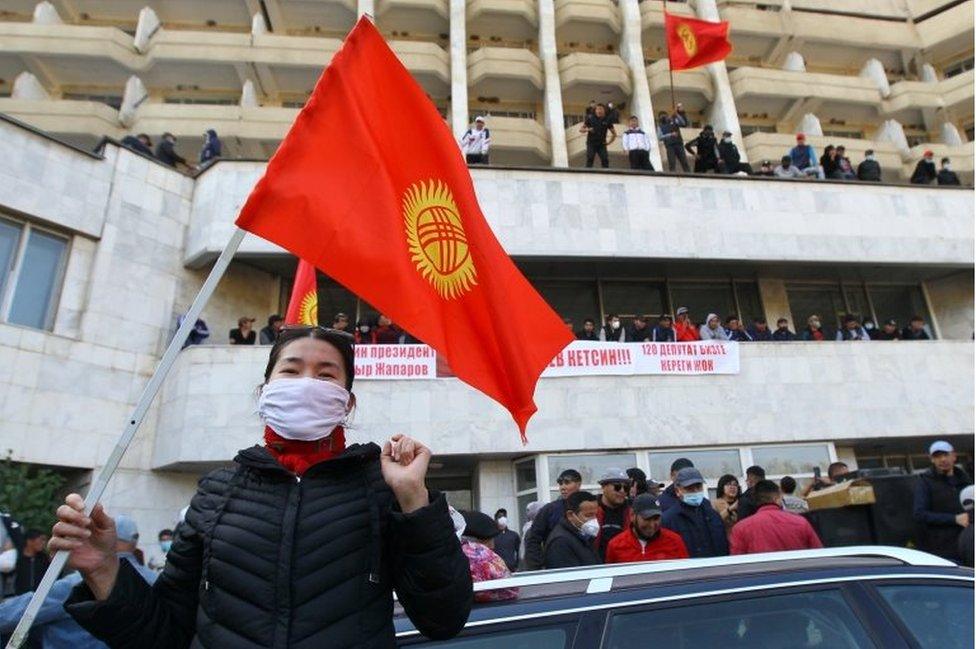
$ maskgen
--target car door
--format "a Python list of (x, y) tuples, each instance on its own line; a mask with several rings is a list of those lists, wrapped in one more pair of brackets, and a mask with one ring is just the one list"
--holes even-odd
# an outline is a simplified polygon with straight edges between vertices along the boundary
[(841, 584), (799, 588), (776, 588), (678, 600), (647, 605), (616, 609), (609, 615), (601, 649), (639, 649), (661, 646), (670, 649), (735, 648), (762, 649), (888, 649), (872, 629), (861, 620), (853, 601)]
[(972, 580), (912, 579), (907, 580), (875, 581), (865, 585), (896, 627), (901, 631), (909, 645), (915, 649), (971, 649), (974, 645), (974, 586)]
[(560, 615), (557, 610), (550, 616), (525, 619), (502, 618), (468, 625), (456, 638), (443, 641), (432, 641), (419, 636), (408, 639), (398, 639), (399, 646), (415, 648), (460, 649), (573, 649), (581, 627), (581, 616), (577, 614)]

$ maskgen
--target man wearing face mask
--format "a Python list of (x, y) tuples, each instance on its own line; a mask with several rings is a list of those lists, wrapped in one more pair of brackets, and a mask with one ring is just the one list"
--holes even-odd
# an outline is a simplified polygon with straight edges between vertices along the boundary
[(84, 499), (72, 493), (58, 510), (49, 549), (69, 551), (68, 567), (78, 570), (83, 582), (74, 589), (63, 607), (82, 627), (111, 647), (194, 647), (201, 649), (247, 646), (280, 648), (325, 647), (332, 649), (388, 648), (396, 645), (392, 616), (394, 587), (403, 608), (421, 634), (437, 640), (454, 637), (465, 625), (473, 598), (472, 577), (443, 494), (427, 489), (425, 479), (432, 452), (415, 439), (396, 433), (381, 446), (374, 443), (346, 445), (344, 423), (357, 402), (352, 391), (355, 370), (352, 337), (324, 327), (291, 326), (281, 330), (270, 353), (258, 402), (258, 414), (265, 426), (262, 443), (239, 451), (232, 466), (220, 468), (203, 477), (173, 540), (163, 572), (151, 589), (128, 563), (117, 561), (113, 547), (124, 529), (98, 503), (86, 517)]
[(625, 342), (626, 336), (620, 320), (618, 316), (614, 314), (609, 314), (606, 318), (606, 324), (602, 329), (600, 335), (600, 340), (606, 342)]
[(662, 517), (662, 526), (679, 534), (691, 558), (722, 556), (729, 555), (728, 541), (723, 521), (717, 512), (707, 503), (704, 479), (699, 471), (692, 466), (679, 470), (675, 480), (675, 486), (679, 499), (678, 504), (665, 511)]
[(507, 511), (503, 508), (496, 511), (494, 519), (499, 532), (494, 538), (494, 550), (505, 562), (509, 570), (513, 572), (517, 569), (519, 561), (519, 551), (521, 540), (519, 534), (509, 529), (508, 524)]
[(826, 340), (825, 335), (822, 329), (822, 323), (820, 317), (817, 315), (811, 315), (807, 321), (807, 327), (800, 333), (800, 340), (805, 341), (822, 341)]
[(682, 306), (676, 310), (676, 320), (674, 326), (677, 342), (693, 342), (700, 339), (698, 329), (690, 319), (689, 308)]
[(546, 540), (544, 566), (548, 569), (597, 565), (602, 563), (593, 548), (593, 541), (599, 533), (600, 526), (596, 518), (598, 509), (597, 497), (587, 492), (579, 491), (566, 498), (565, 515)]
[(865, 159), (858, 165), (857, 172), (857, 179), (863, 181), (876, 182), (880, 182), (882, 178), (882, 169), (875, 157), (875, 152), (869, 148), (865, 153)]
[(642, 494), (636, 497), (632, 504), (634, 515), (630, 529), (616, 536), (607, 546), (606, 563), (624, 563), (688, 558), (688, 552), (681, 537), (675, 532), (661, 527), (662, 512), (656, 499), (649, 494)]
[(163, 529), (158, 533), (159, 549), (158, 551), (153, 550), (148, 561), (148, 567), (158, 572), (162, 571), (165, 566), (166, 561), (166, 557), (172, 545), (173, 533), (172, 529)]

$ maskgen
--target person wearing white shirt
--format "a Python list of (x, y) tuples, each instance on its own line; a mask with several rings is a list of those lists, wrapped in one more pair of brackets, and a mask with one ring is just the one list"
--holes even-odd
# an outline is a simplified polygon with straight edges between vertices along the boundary
[(466, 131), (462, 137), (460, 144), (468, 164), (488, 164), (489, 160), (490, 133), (484, 117), (480, 116), (475, 118), (473, 126)]
[(639, 127), (639, 121), (637, 117), (633, 115), (629, 117), (629, 128), (624, 132), (622, 140), (622, 147), (628, 154), (631, 169), (655, 171), (649, 157), (649, 153), (651, 145), (649, 136)]

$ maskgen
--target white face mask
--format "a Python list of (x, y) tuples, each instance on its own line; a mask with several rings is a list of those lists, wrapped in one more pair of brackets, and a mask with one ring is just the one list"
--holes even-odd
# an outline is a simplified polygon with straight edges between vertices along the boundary
[(502, 516), (497, 519), (497, 523), (500, 528), (507, 528), (507, 517), (503, 516)]
[(586, 521), (580, 526), (580, 531), (583, 536), (589, 538), (595, 538), (598, 536), (600, 529), (600, 525), (597, 519), (593, 518)]
[(946, 171), (951, 171), (951, 165), (950, 163), (946, 163), (943, 167)]
[(334, 429), (345, 421), (349, 411), (350, 393), (342, 387), (332, 382), (309, 377), (276, 379), (263, 386), (258, 405), (258, 413), (267, 426), (286, 439), (309, 441), (322, 439), (331, 434)]
[(618, 320), (615, 320), (611, 321), (611, 328), (614, 329), (618, 329), (620, 326), (620, 321)]

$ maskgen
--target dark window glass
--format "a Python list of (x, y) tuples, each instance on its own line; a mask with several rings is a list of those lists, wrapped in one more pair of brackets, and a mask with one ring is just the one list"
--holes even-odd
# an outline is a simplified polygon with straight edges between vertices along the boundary
[(67, 246), (66, 239), (33, 228), (30, 232), (19, 272), (8, 319), (12, 323), (38, 328), (47, 328), (56, 288), (59, 282), (62, 262)]
[(563, 318), (571, 318), (575, 330), (581, 330), (584, 319), (591, 318), (595, 320), (598, 327), (600, 318), (596, 282), (580, 281), (538, 280), (531, 282), (552, 308)]
[(907, 326), (909, 319), (914, 315), (920, 315), (928, 320), (928, 315), (921, 289), (916, 285), (884, 286), (871, 285), (868, 290), (877, 316), (882, 323), (891, 318), (897, 319), (899, 328)]
[[(745, 326), (749, 328), (756, 317), (764, 317), (764, 312), (757, 282), (735, 282), (736, 297), (738, 298), (740, 318)], [(775, 328), (775, 322), (772, 327)]]
[(839, 285), (830, 285), (786, 284), (787, 296), (798, 335), (807, 326), (806, 322), (810, 316), (816, 314), (820, 316), (825, 336), (831, 340), (835, 335), (841, 319), (846, 312), (846, 306)]
[(611, 281), (603, 281), (601, 287), (605, 314), (618, 314), (626, 325), (637, 315), (656, 317), (665, 311), (664, 287), (662, 283)]
[(654, 646), (672, 649), (691, 649), (732, 647), (810, 649), (861, 649), (875, 646), (838, 590), (822, 590), (810, 592), (749, 598), (613, 615), (604, 649), (631, 649), (649, 646), (648, 639), (654, 638)]
[(435, 642), (424, 642), (418, 645), (410, 646), (433, 647), (444, 649), (565, 649), (568, 645), (569, 634), (566, 627), (544, 628), (533, 627), (529, 628), (482, 633), (475, 637), (456, 638), (452, 640)]
[(876, 588), (915, 638), (922, 649), (971, 649), (974, 645), (974, 593), (972, 585), (956, 586), (924, 584), (880, 586)]
[(716, 313), (724, 322), (726, 315), (736, 313), (731, 281), (707, 282), (697, 282), (671, 281), (670, 288), (674, 311), (683, 306), (689, 308), (691, 320), (699, 325), (705, 322), (708, 313)]
[(871, 319), (871, 313), (863, 286), (853, 285), (844, 285), (844, 292), (847, 303), (847, 312), (853, 314), (863, 322), (864, 319)]
[(347, 314), (351, 325), (355, 325), (357, 299), (355, 295), (337, 283), (321, 276), (318, 279), (318, 311), (319, 323), (324, 326), (331, 326), (335, 315), (341, 312)]

